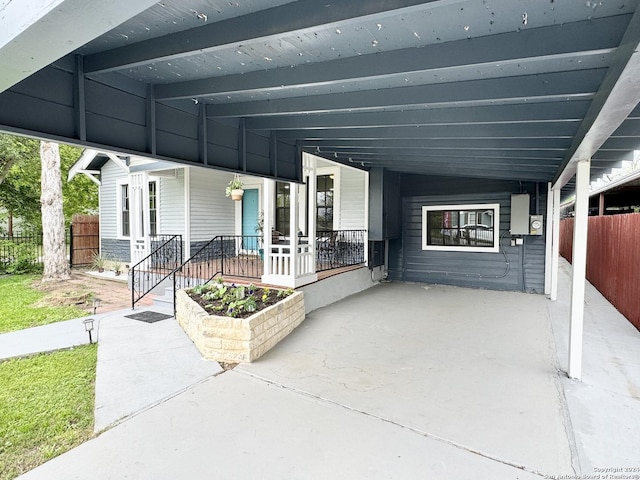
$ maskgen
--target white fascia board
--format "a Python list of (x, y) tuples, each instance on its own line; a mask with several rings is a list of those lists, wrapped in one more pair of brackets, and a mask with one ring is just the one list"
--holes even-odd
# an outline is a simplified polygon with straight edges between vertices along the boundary
[(16, 0), (0, 2), (0, 17), (2, 24), (0, 31), (0, 63), (3, 67), (0, 71), (0, 92), (4, 91), (41, 69), (67, 55), (133, 17), (156, 4), (157, 0), (98, 1), (93, 0)]

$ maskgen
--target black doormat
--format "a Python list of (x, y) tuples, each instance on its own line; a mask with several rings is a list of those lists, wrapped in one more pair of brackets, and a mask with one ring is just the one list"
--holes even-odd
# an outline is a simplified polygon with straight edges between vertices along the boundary
[(124, 317), (148, 323), (153, 323), (167, 319), (172, 317), (172, 315), (165, 314), (157, 312), (149, 311), (143, 311), (135, 314), (127, 315)]

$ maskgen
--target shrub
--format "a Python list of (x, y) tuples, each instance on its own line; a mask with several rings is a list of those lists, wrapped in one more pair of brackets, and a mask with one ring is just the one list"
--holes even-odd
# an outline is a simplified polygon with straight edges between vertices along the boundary
[(0, 240), (0, 270), (10, 274), (19, 274), (37, 271), (42, 267), (37, 261), (36, 254), (36, 245), (30, 242), (20, 243), (16, 243), (9, 240)]

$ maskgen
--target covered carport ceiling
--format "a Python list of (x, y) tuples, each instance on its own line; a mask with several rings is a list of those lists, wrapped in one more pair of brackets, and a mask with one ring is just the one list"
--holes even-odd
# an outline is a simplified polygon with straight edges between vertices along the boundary
[[(367, 1), (287, 0), (166, 0), (155, 4), (60, 59), (44, 57), (41, 71), (5, 86), (0, 96), (0, 129), (55, 138), (94, 147), (286, 179), (300, 179), (300, 151), (361, 168), (381, 167), (406, 173), (547, 182), (556, 181), (571, 190), (572, 163), (591, 156), (594, 179), (629, 157), (640, 144), (640, 81), (637, 54), (640, 31), (638, 0), (615, 1), (411, 0)], [(12, 50), (0, 56), (0, 62), (18, 62), (16, 44), (33, 42), (32, 37), (15, 35)], [(107, 2), (97, 9), (110, 15), (122, 5), (143, 2)], [(63, 15), (55, 42), (62, 42), (75, 25), (65, 25)]]

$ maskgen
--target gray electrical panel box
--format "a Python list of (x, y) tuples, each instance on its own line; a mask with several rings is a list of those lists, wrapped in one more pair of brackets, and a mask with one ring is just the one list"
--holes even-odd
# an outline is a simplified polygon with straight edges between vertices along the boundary
[(513, 194), (511, 197), (511, 210), (510, 233), (512, 235), (530, 235), (530, 199), (529, 194)]

